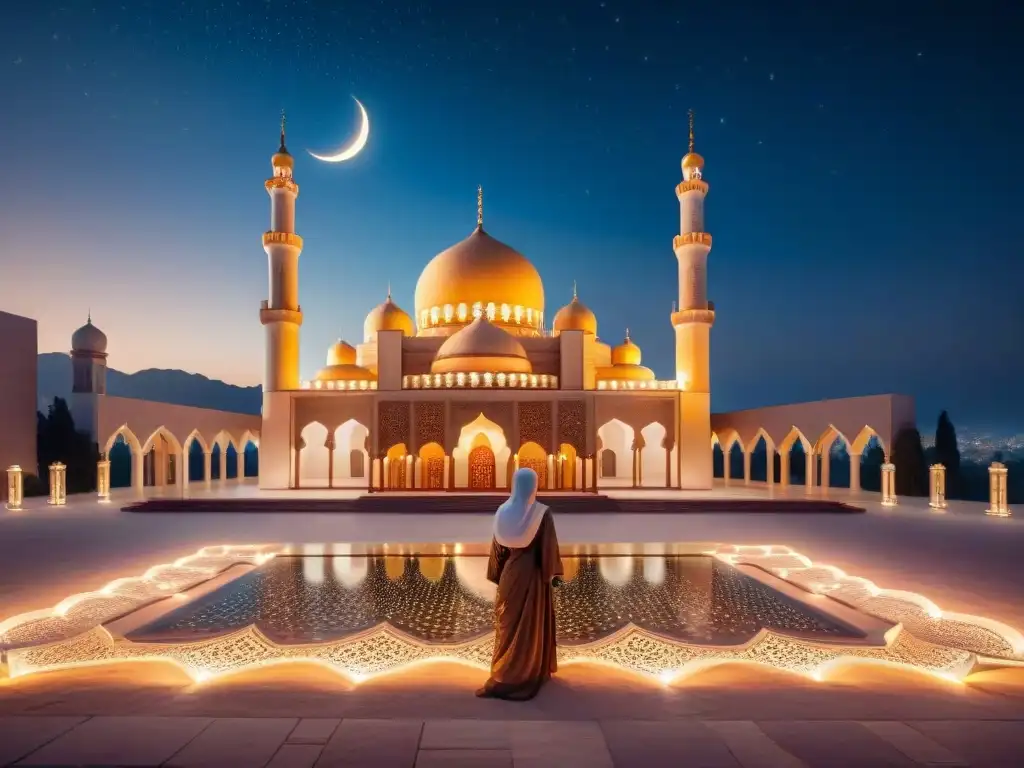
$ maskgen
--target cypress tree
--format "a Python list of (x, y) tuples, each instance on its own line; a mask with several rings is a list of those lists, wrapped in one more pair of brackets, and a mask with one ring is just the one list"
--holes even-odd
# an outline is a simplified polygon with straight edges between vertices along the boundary
[(896, 468), (896, 494), (904, 496), (928, 496), (928, 471), (923, 447), (919, 431), (915, 428), (907, 428), (900, 431), (895, 440), (891, 459)]
[(947, 411), (943, 410), (939, 417), (935, 434), (935, 456), (937, 461), (946, 467), (946, 491), (947, 497), (957, 496), (960, 492), (960, 469), (961, 459), (958, 446), (955, 428), (949, 417)]

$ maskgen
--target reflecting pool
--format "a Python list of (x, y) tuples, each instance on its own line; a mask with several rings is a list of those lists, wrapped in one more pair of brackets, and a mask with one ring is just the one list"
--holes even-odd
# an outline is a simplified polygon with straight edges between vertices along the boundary
[[(491, 633), (496, 586), (486, 580), (487, 558), (476, 556), (405, 556), (298, 555), (280, 556), (127, 634), (133, 642), (184, 642), (211, 638), (255, 625), (269, 640), (283, 645), (337, 641), (385, 623), (425, 643), (460, 643)], [(565, 646), (595, 642), (630, 624), (664, 637), (692, 644), (737, 645), (751, 640), (761, 629), (829, 641), (863, 637), (860, 633), (719, 559), (708, 556), (643, 556), (563, 557), (564, 583), (555, 590), (558, 642)]]

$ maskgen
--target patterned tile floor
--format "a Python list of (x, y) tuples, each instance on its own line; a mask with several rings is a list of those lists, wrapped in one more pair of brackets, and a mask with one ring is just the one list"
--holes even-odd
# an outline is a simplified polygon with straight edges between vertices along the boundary
[(868, 768), (875, 766), (973, 766), (977, 768), (1012, 768), (1024, 752), (1024, 721), (768, 720), (650, 720), (560, 721), (530, 720), (275, 718), (14, 716), (0, 718), (0, 765), (35, 766), (112, 765), (238, 768), (330, 768), (339, 766), (426, 768), (453, 766), (464, 768), (560, 768), (576, 766), (592, 768)]

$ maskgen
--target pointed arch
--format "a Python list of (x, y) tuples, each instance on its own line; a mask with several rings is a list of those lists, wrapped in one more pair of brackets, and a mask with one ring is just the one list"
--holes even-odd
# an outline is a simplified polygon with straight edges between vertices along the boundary
[(746, 446), (746, 452), (748, 453), (752, 452), (757, 445), (758, 441), (763, 437), (765, 441), (766, 447), (774, 451), (776, 447), (772, 437), (763, 427), (760, 426)]
[(778, 446), (779, 453), (789, 453), (792, 449), (795, 442), (799, 441), (802, 447), (805, 452), (810, 452), (812, 445), (799, 428), (794, 425), (786, 436)]
[(235, 451), (239, 451), (239, 445), (233, 436), (227, 430), (221, 429), (215, 436), (210, 445), (212, 451), (214, 447), (220, 446), (222, 452), (226, 452), (228, 446), (234, 447)]
[(198, 429), (193, 429), (186, 438), (182, 446), (183, 452), (187, 455), (191, 449), (191, 445), (193, 441), (198, 441), (204, 453), (209, 453), (211, 449)]
[(856, 436), (849, 447), (851, 455), (855, 454), (861, 455), (873, 437), (877, 441), (886, 455), (889, 455), (889, 449), (886, 443), (874, 428), (866, 424)]
[(247, 444), (251, 442), (254, 446), (259, 447), (259, 433), (248, 429), (246, 429), (243, 433), (240, 439), (239, 444), (243, 451)]
[(182, 450), (181, 444), (173, 433), (166, 427), (162, 425), (155, 429), (143, 446), (143, 453), (147, 453), (153, 448), (157, 437), (163, 437), (179, 455)]
[(143, 452), (142, 445), (139, 441), (138, 438), (126, 423), (121, 425), (118, 429), (113, 432), (105, 443), (103, 453), (108, 455), (111, 449), (119, 436), (123, 437), (125, 442), (134, 454), (141, 456)]
[(848, 451), (850, 448), (850, 442), (844, 434), (830, 423), (818, 438), (813, 447), (814, 453), (823, 455), (829, 451), (836, 439), (841, 439)]
[(666, 445), (668, 438), (668, 429), (658, 421), (653, 421), (639, 430), (644, 442), (644, 447), (640, 456), (640, 474), (638, 485), (645, 487), (659, 487), (663, 488), (669, 485), (670, 478), (666, 477), (666, 472), (669, 471)]
[(598, 458), (601, 484), (607, 486), (627, 486), (633, 484), (634, 450), (637, 434), (633, 427), (617, 418), (612, 418), (600, 425), (597, 431), (601, 446)]
[(315, 420), (303, 425), (295, 445), (300, 446), (297, 453), (298, 460), (297, 483), (298, 487), (307, 488), (324, 488), (330, 486), (329, 450), (327, 444), (331, 438), (331, 434), (325, 425)]

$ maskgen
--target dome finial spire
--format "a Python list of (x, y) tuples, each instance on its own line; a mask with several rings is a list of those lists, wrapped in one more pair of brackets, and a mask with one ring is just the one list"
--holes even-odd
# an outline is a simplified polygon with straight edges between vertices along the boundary
[(630, 341), (630, 332), (628, 327), (627, 326), (625, 333), (625, 341), (628, 342)]
[(483, 223), (483, 194), (482, 185), (478, 185), (477, 196), (477, 227), (482, 228)]
[(280, 147), (279, 152), (287, 152), (285, 140), (286, 130), (286, 114), (284, 109), (281, 110), (280, 135)]
[(87, 324), (91, 325), (91, 307), (89, 307), (87, 311)]
[(573, 293), (572, 297), (573, 301), (577, 301), (578, 300), (577, 289), (577, 285), (576, 280), (573, 280)]
[(392, 300), (392, 292), (390, 280), (388, 280), (387, 285), (387, 294), (386, 298), (388, 302)]
[(689, 136), (689, 153), (693, 153), (695, 144), (694, 133), (694, 111), (692, 108), (688, 110)]

